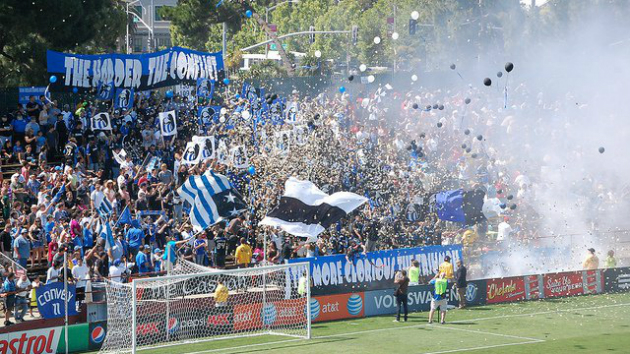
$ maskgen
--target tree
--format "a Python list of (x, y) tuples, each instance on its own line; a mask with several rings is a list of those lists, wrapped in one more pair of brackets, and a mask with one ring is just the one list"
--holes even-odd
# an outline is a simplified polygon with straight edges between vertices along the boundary
[(19, 0), (2, 0), (0, 4), (0, 72), (0, 86), (40, 85), (46, 82), (46, 49), (71, 52), (98, 53), (116, 50), (118, 39), (125, 33), (126, 17), (124, 4), (117, 0), (61, 0), (53, 1), (33, 0), (29, 1)]

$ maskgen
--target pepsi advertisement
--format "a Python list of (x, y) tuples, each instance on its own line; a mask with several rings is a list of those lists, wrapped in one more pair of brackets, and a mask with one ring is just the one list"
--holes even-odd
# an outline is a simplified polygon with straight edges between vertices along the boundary
[(75, 88), (80, 92), (95, 92), (98, 98), (111, 99), (115, 93), (123, 89), (139, 91), (148, 90), (185, 83), (196, 84), (198, 79), (208, 79), (217, 82), (221, 82), (225, 75), (222, 53), (206, 53), (178, 47), (173, 47), (168, 49), (148, 54), (118, 54), (86, 55), (62, 53), (50, 50), (47, 51), (47, 71), (51, 75), (50, 86), (51, 91), (71, 91)]
[[(337, 255), (289, 260), (290, 263), (308, 261), (310, 265), (310, 273), (313, 281), (312, 292), (313, 296), (346, 293), (375, 290), (388, 289), (393, 288), (395, 275), (398, 270), (409, 268), (413, 260), (419, 261), (420, 275), (424, 277), (435, 275), (445, 256), (450, 256), (452, 265), (462, 258), (462, 245), (449, 245), (447, 246), (432, 246), (380, 251), (357, 255), (348, 261), (345, 255)], [(303, 270), (297, 270), (292, 276), (297, 279)]]

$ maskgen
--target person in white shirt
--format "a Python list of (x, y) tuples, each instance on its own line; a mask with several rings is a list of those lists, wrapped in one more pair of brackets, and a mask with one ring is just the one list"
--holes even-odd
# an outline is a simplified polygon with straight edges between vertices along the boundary
[(98, 206), (100, 206), (105, 196), (104, 192), (102, 190), (102, 186), (100, 181), (96, 181), (95, 183), (95, 187), (94, 191), (91, 192), (90, 196), (91, 204), (92, 202), (91, 209), (93, 210), (97, 209)]
[(75, 263), (71, 271), (72, 277), (75, 281), (76, 285), (77, 305), (85, 299), (85, 290), (86, 284), (89, 279), (89, 269), (84, 263), (80, 253), (75, 253)]
[(501, 242), (506, 241), (510, 238), (509, 237), (513, 230), (512, 229), (508, 222), (509, 221), (509, 217), (505, 216), (503, 222), (499, 223), (497, 233), (497, 241)]
[(16, 294), (15, 316), (16, 322), (23, 322), (29, 307), (29, 298), (28, 296), (31, 284), (31, 283), (26, 274), (23, 274), (17, 282), (16, 286), (18, 290), (23, 290)]
[(110, 280), (114, 283), (122, 283), (123, 281), (123, 276), (127, 271), (128, 270), (126, 264), (122, 262), (118, 259), (113, 262), (109, 269), (109, 274)]
[(60, 268), (62, 267), (62, 263), (60, 262), (56, 262), (53, 266), (48, 269), (47, 273), (46, 284), (57, 282), (60, 274)]

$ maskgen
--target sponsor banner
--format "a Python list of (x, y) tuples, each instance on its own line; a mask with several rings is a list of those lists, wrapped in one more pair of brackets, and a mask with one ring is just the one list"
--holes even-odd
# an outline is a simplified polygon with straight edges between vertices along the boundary
[(21, 354), (25, 353), (34, 354), (56, 354), (63, 327), (51, 327), (53, 328), (48, 328), (32, 330), (20, 332), (12, 332), (0, 334), (0, 353), (5, 354)]
[(266, 304), (265, 306), (261, 303), (238, 305), (234, 306), (234, 330), (238, 331), (258, 329), (264, 325), (266, 328), (285, 327), (305, 322), (306, 312), (306, 299), (302, 298), (300, 299), (293, 299), (277, 301)]
[(603, 292), (603, 270), (582, 270), (582, 278), (583, 290), (584, 294), (595, 294)]
[(630, 267), (624, 267), (622, 268), (618, 268), (606, 269), (604, 272), (604, 286), (606, 292), (623, 292), (630, 291)]
[(315, 297), (311, 298), (311, 302), (310, 306), (311, 312), (311, 318), (312, 322), (317, 322), (328, 321), (352, 318), (359, 318), (364, 316), (364, 293), (346, 293), (348, 294), (343, 294)]
[[(51, 319), (65, 316), (65, 298), (64, 283), (60, 282), (55, 282), (41, 286), (36, 289), (36, 295), (38, 310), (44, 319)], [(76, 289), (75, 285), (68, 285), (68, 315), (72, 316), (77, 314), (76, 309)]]
[(107, 334), (107, 324), (106, 320), (101, 322), (95, 322), (89, 324), (89, 350), (99, 350), (103, 344), (104, 341)]
[(511, 277), (509, 278), (500, 278), (487, 280), (486, 293), (486, 304), (496, 303), (518, 301), (526, 299), (525, 290), (525, 283), (523, 277)]
[(30, 99), (30, 96), (34, 96), (36, 98), (36, 102), (39, 102), (40, 97), (45, 95), (45, 93), (46, 87), (19, 87), (19, 92), (18, 101), (19, 103), (24, 105), (28, 103)]
[[(468, 281), (465, 295), (466, 299), (466, 305), (481, 305), (486, 304), (487, 289), (487, 285), (486, 280), (477, 280), (473, 281)], [(459, 294), (454, 290), (457, 300), (459, 306)]]
[(582, 272), (567, 272), (563, 273), (552, 273), (543, 275), (544, 291), (545, 297), (574, 296), (584, 294), (584, 287), (583, 283)]
[(174, 315), (169, 318), (166, 330), (170, 340), (183, 340), (189, 338), (196, 338), (212, 336), (223, 334), (228, 334), (233, 332), (233, 314), (229, 306), (221, 308), (213, 308), (210, 314), (205, 314), (201, 312), (192, 314), (189, 313), (184, 316), (180, 315)]
[(52, 91), (71, 91), (75, 87), (81, 92), (97, 92), (99, 97), (105, 99), (111, 99), (114, 89), (124, 88), (139, 91), (148, 90), (185, 83), (196, 84), (198, 79), (205, 78), (220, 82), (224, 77), (224, 66), (221, 52), (213, 53), (206, 53), (178, 47), (173, 47), (168, 49), (148, 54), (115, 54), (93, 55), (68, 54), (47, 50), (47, 65), (48, 73), (57, 77), (57, 81), (50, 85)]
[[(397, 313), (397, 303), (394, 294), (394, 288), (389, 289), (372, 291), (366, 292), (364, 296), (365, 300), (365, 317)], [(408, 292), (408, 308), (409, 312), (422, 311), (426, 311), (430, 310), (430, 306), (433, 295), (434, 286), (427, 284), (426, 285), (410, 286)], [(447, 290), (447, 300), (450, 305), (458, 305), (458, 298), (456, 292), (450, 286)]]
[(532, 300), (544, 298), (543, 275), (527, 275), (523, 277), (525, 284), (525, 294), (527, 300)]
[[(409, 268), (414, 259), (420, 263), (420, 272), (422, 276), (434, 276), (445, 256), (450, 256), (452, 265), (461, 258), (462, 250), (461, 245), (452, 245), (448, 246), (433, 246), (392, 250), (381, 251), (358, 255), (349, 262), (344, 255), (338, 255), (292, 260), (288, 261), (291, 263), (309, 261), (313, 284), (312, 295), (322, 295), (344, 293), (360, 290), (362, 291), (387, 289), (392, 287), (395, 274), (397, 270)], [(291, 270), (296, 274), (291, 274), (292, 278), (298, 279), (303, 270)]]

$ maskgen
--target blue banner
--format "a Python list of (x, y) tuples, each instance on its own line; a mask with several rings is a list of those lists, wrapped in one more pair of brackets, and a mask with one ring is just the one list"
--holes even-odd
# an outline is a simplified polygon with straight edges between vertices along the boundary
[[(57, 318), (65, 316), (65, 301), (64, 282), (55, 282), (36, 287), (36, 295), (38, 310), (44, 319), (48, 319)], [(76, 290), (75, 285), (68, 285), (68, 316), (76, 315)]]
[[(313, 295), (325, 295), (358, 291), (378, 290), (392, 288), (396, 271), (409, 268), (413, 260), (419, 261), (420, 274), (424, 277), (433, 277), (436, 273), (445, 256), (450, 256), (453, 266), (462, 256), (462, 245), (450, 245), (448, 246), (432, 246), (381, 251), (355, 255), (349, 263), (345, 255), (338, 255), (309, 258), (302, 258), (290, 260), (291, 263), (308, 261), (310, 265), (310, 270), (313, 283), (312, 291)], [(301, 272), (297, 271), (293, 277), (298, 277)]]
[(39, 101), (40, 96), (44, 96), (45, 94), (46, 87), (20, 87), (19, 89), (19, 93), (18, 102), (21, 104), (25, 104), (29, 102), (30, 96), (34, 96), (36, 98), (36, 102), (40, 102)]
[(224, 66), (221, 52), (213, 53), (206, 53), (178, 47), (173, 47), (168, 49), (148, 54), (116, 54), (88, 55), (68, 54), (47, 50), (47, 68), (49, 74), (57, 76), (57, 81), (50, 86), (52, 91), (71, 91), (75, 88), (82, 92), (92, 91), (97, 93), (99, 97), (110, 97), (114, 89), (124, 88), (138, 91), (147, 90), (184, 83), (196, 83), (198, 79), (203, 78), (221, 82), (224, 77)]

